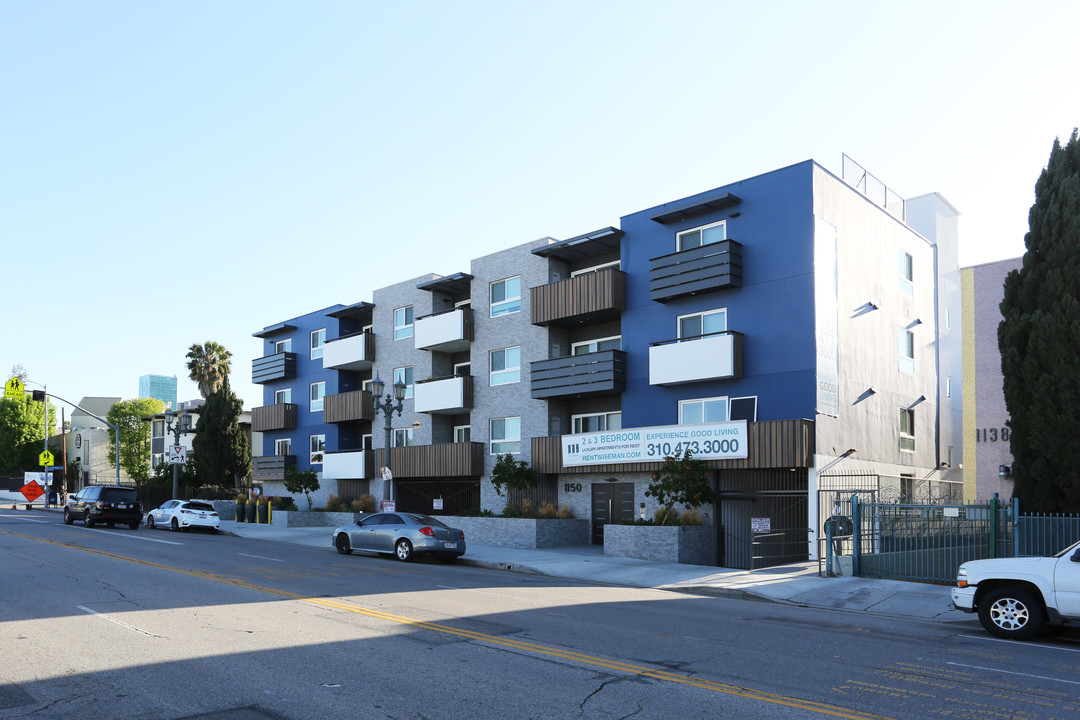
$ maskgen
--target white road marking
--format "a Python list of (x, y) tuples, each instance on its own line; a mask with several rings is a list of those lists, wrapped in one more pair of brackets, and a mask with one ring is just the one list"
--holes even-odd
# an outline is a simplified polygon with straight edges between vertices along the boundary
[(1080, 653), (1080, 649), (1063, 647), (1056, 645), (1026, 642), (1022, 644), (1018, 644), (1016, 640), (1011, 640), (1001, 639), (980, 634), (966, 634), (961, 637), (985, 641), (1002, 643), (1011, 645), (1015, 647), (1038, 648), (1050, 650), (1056, 650), (1065, 652)]
[(252, 555), (241, 553), (237, 554), (242, 556), (259, 559), (272, 561), (277, 562), (283, 562), (283, 560), (261, 556), (256, 555)]
[(93, 528), (86, 528), (82, 525), (81, 529), (86, 530), (91, 530), (96, 533), (109, 534), (119, 537), (173, 545), (179, 546), (185, 544), (180, 542), (165, 540), (149, 537), (145, 537), (144, 534), (133, 534), (134, 531), (130, 532), (123, 532), (108, 530), (104, 530)]
[(15, 515), (0, 515), (0, 517), (10, 518), (14, 518), (19, 519), (25, 521), (39, 523), (48, 523), (51, 521), (30, 518), (22, 517)]
[(107, 620), (121, 626), (136, 632), (152, 637), (159, 637), (131, 625), (125, 623), (114, 618), (81, 605), (76, 605), (77, 608), (85, 612)]
[(1080, 682), (1049, 677), (1015, 672), (1000, 669), (950, 662), (945, 663), (947, 664), (972, 669), (976, 669), (1030, 678), (1039, 679), (1055, 682), (1077, 685), (1080, 685)]

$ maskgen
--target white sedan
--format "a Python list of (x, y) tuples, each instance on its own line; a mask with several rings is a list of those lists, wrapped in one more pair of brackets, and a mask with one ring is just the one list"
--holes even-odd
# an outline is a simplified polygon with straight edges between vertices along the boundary
[(209, 502), (197, 500), (181, 500), (175, 499), (166, 502), (148, 514), (146, 520), (147, 528), (168, 527), (175, 531), (186, 531), (191, 528), (202, 528), (217, 533), (220, 528), (220, 519), (217, 513)]

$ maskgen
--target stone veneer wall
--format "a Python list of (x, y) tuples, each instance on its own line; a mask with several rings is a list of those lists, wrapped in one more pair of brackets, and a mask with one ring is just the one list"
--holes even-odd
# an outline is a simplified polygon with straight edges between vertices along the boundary
[(605, 524), (604, 529), (604, 555), (628, 557), (664, 563), (676, 563), (711, 566), (716, 565), (716, 529), (711, 526), (662, 526)]
[(465, 532), (466, 543), (531, 549), (590, 544), (590, 525), (587, 519), (540, 519), (448, 516), (438, 518), (446, 524), (461, 529)]

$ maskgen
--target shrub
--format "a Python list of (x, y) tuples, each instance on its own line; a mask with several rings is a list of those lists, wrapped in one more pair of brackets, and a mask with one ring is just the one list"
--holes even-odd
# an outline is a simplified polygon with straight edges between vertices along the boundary
[(553, 519), (557, 517), (558, 510), (554, 504), (550, 502), (543, 502), (540, 506), (536, 517), (544, 519)]
[(557, 517), (560, 519), (572, 519), (575, 517), (573, 512), (568, 505), (564, 503), (559, 508), (557, 512)]
[(646, 496), (655, 498), (665, 510), (663, 524), (674, 524), (678, 519), (678, 514), (674, 509), (677, 503), (693, 509), (715, 501), (716, 495), (704, 461), (694, 459), (688, 449), (682, 457), (666, 457), (660, 472), (656, 474), (645, 492)]
[(512, 454), (498, 455), (492, 473), (491, 482), (499, 496), (503, 496), (504, 488), (512, 490), (526, 490), (536, 487), (538, 483), (538, 476), (535, 470), (531, 468), (527, 461), (515, 461)]
[(351, 505), (354, 512), (367, 513), (374, 512), (376, 505), (375, 497), (369, 494), (365, 494), (359, 498), (352, 501)]
[(296, 511), (297, 509), (292, 497), (288, 496), (273, 496), (269, 498), (270, 505), (275, 509), (287, 511)]
[(299, 471), (295, 465), (291, 465), (286, 469), (284, 484), (288, 491), (294, 493), (303, 493), (307, 499), (309, 512), (312, 508), (312, 502), (310, 493), (318, 490), (320, 486), (317, 473), (313, 470)]

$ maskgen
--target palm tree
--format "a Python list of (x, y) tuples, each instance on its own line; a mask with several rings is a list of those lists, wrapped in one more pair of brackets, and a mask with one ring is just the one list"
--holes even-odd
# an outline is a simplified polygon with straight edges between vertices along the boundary
[(186, 356), (188, 360), (187, 366), (190, 379), (196, 383), (203, 398), (208, 398), (210, 394), (220, 388), (230, 372), (230, 362), (232, 354), (221, 345), (212, 341), (208, 341), (201, 345), (196, 343), (191, 346)]

